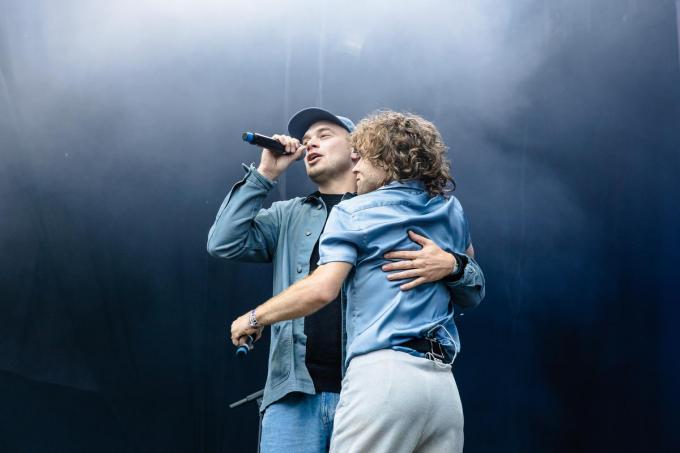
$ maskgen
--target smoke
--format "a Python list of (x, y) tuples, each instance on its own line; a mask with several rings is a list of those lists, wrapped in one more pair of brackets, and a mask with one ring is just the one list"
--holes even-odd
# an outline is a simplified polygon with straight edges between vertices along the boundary
[[(140, 250), (153, 241), (138, 220), (156, 211), (156, 219), (144, 224), (160, 226), (166, 221), (206, 218), (241, 173), (240, 162), (257, 161), (257, 152), (239, 141), (241, 131), (281, 132), (292, 113), (305, 106), (320, 105), (357, 120), (377, 107), (416, 111), (435, 121), (450, 147), (461, 198), (474, 226), (480, 253), (499, 245), (505, 250), (497, 259), (509, 266), (522, 266), (517, 260), (534, 252), (536, 243), (560, 247), (585, 235), (584, 203), (574, 191), (571, 170), (580, 153), (563, 153), (570, 139), (561, 127), (584, 129), (597, 112), (583, 115), (573, 93), (585, 81), (598, 78), (597, 74), (569, 64), (576, 47), (585, 45), (576, 36), (580, 31), (602, 38), (596, 45), (607, 46), (624, 36), (618, 26), (595, 24), (593, 17), (602, 13), (587, 0), (549, 4), (533, 0), (507, 2), (498, 0), (401, 2), (369, 1), (360, 5), (340, 2), (209, 1), (71, 2), (9, 2), (2, 19), (2, 78), (3, 110), (13, 117), (17, 143), (3, 142), (3, 148), (30, 178), (34, 200), (48, 195), (76, 217), (86, 212), (90, 230), (127, 231), (122, 247)], [(313, 190), (300, 165), (281, 180), (274, 196), (283, 199)], [(512, 283), (504, 297), (519, 308), (525, 298), (522, 275), (500, 275)], [(549, 218), (569, 218), (570, 228), (544, 220)], [(625, 19), (635, 18), (639, 11), (631, 1)], [(157, 209), (169, 196), (173, 201), (163, 215)], [(504, 231), (500, 245), (484, 239)], [(609, 102), (617, 96), (598, 95)], [(201, 238), (201, 228), (191, 234)]]
[[(41, 380), (90, 389), (109, 388), (108, 363), (118, 364), (125, 376), (148, 376), (177, 364), (192, 354), (157, 353), (170, 350), (193, 351), (223, 335), (221, 323), (235, 313), (237, 304), (266, 298), (269, 289), (245, 267), (207, 261), (204, 239), (221, 201), (243, 172), (240, 164), (258, 161), (258, 151), (239, 140), (242, 132), (282, 133), (292, 113), (315, 104), (356, 120), (379, 108), (414, 111), (435, 122), (449, 147), (460, 199), (470, 220), (474, 245), (488, 279), (487, 301), (461, 324), (466, 364), (456, 373), (473, 406), (481, 398), (521, 413), (528, 401), (550, 401), (545, 439), (560, 439), (555, 427), (585, 414), (582, 425), (597, 425), (599, 413), (577, 405), (583, 399), (572, 394), (578, 366), (565, 370), (553, 361), (567, 344), (583, 355), (589, 374), (602, 376), (589, 395), (603, 408), (616, 407), (616, 398), (602, 389), (622, 374), (630, 377), (620, 387), (633, 387), (643, 372), (621, 372), (619, 335), (634, 324), (639, 300), (650, 300), (670, 282), (647, 264), (674, 262), (670, 249), (648, 245), (673, 240), (674, 231), (653, 220), (678, 218), (668, 207), (677, 173), (678, 64), (677, 10), (675, 1), (607, 0), (300, 1), (124, 0), (114, 2), (74, 0), (56, 2), (4, 0), (0, 15), (0, 184), (3, 221), (0, 236), (3, 258), (2, 328), (8, 339), (0, 344), (0, 367)], [(497, 447), (489, 439), (488, 451), (525, 444), (517, 436), (531, 438), (530, 429), (511, 411), (491, 411), (479, 426), (508, 427)], [(268, 201), (305, 195), (315, 189), (298, 164), (281, 179)], [(634, 349), (655, 346), (652, 327), (640, 327), (641, 342), (626, 346), (631, 357), (653, 357)], [(171, 372), (159, 377), (171, 395), (188, 377)], [(507, 386), (497, 387), (498, 366), (507, 372)], [(543, 451), (553, 451), (549, 441), (535, 443)], [(636, 287), (643, 280), (655, 288)], [(646, 311), (654, 319), (654, 303)], [(599, 360), (606, 352), (615, 360)]]

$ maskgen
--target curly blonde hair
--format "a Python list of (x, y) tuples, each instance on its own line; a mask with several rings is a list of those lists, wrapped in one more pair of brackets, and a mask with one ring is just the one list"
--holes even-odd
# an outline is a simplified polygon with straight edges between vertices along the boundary
[(397, 180), (416, 179), (423, 181), (429, 196), (444, 195), (455, 188), (455, 183), (450, 173), (450, 163), (447, 157), (447, 148), (434, 124), (415, 114), (381, 110), (360, 121), (355, 132), (350, 137), (353, 148), (362, 158), (366, 159), (372, 164), (385, 170), (387, 174), (384, 184)]

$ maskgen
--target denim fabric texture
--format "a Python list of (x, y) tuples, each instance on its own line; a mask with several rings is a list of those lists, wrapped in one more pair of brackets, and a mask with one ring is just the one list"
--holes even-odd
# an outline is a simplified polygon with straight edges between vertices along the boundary
[[(322, 200), (314, 196), (300, 197), (272, 203), (271, 207), (263, 209), (264, 200), (276, 183), (259, 174), (253, 165), (245, 166), (246, 176), (236, 183), (223, 201), (208, 235), (207, 249), (211, 255), (233, 261), (273, 263), (273, 294), (278, 294), (308, 274), (310, 257), (315, 243), (320, 237), (326, 218), (326, 210)], [(315, 393), (313, 382), (305, 366), (306, 338), (304, 331), (304, 318), (278, 323), (272, 326), (268, 369), (261, 411), (291, 392)], [(453, 301), (461, 306), (474, 306), (483, 298), (484, 292), (483, 274), (475, 262), (471, 259), (462, 278), (447, 284)], [(235, 316), (262, 302), (253, 300), (248, 306), (233, 306)], [(381, 270), (377, 270), (382, 278), (386, 278)], [(403, 245), (408, 241), (405, 235)]]
[[(392, 250), (416, 250), (420, 248), (407, 237), (410, 230), (427, 237), (445, 251), (463, 254), (470, 244), (468, 224), (459, 201), (452, 195), (430, 197), (420, 180), (406, 180), (393, 182), (376, 190), (339, 203), (331, 213), (321, 238), (319, 249), (319, 265), (331, 262), (345, 262), (355, 265), (351, 275), (345, 280), (344, 290), (346, 297), (346, 329), (347, 339), (345, 365), (355, 356), (382, 349), (392, 348), (413, 338), (433, 338), (445, 347), (452, 358), (461, 349), (454, 317), (454, 308), (447, 285), (442, 282), (427, 283), (404, 292), (399, 288), (404, 281), (389, 281), (380, 267), (388, 262), (382, 255)], [(476, 269), (466, 266), (468, 280)], [(406, 352), (417, 353), (404, 347)]]
[(268, 407), (263, 416), (260, 444), (262, 453), (325, 453), (329, 450), (336, 407), (341, 394), (323, 392), (315, 395), (311, 395), (300, 393), (291, 393)]

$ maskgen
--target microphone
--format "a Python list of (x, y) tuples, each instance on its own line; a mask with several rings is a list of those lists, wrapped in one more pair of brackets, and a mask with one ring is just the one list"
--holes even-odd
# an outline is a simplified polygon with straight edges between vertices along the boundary
[(250, 132), (244, 132), (242, 135), (242, 139), (250, 144), (259, 146), (265, 148), (269, 149), (277, 153), (282, 155), (287, 154), (285, 146), (273, 138), (256, 133)]
[(245, 358), (248, 354), (250, 347), (252, 347), (253, 340), (252, 336), (248, 335), (247, 337), (246, 344), (244, 345), (240, 345), (236, 350), (236, 356), (241, 359)]

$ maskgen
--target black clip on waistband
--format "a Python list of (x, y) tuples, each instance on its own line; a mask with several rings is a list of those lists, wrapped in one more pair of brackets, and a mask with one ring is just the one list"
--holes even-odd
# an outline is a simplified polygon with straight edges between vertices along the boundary
[(434, 339), (418, 338), (414, 338), (398, 345), (401, 346), (406, 347), (425, 354), (429, 358), (434, 361), (448, 362), (447, 355), (440, 343)]

